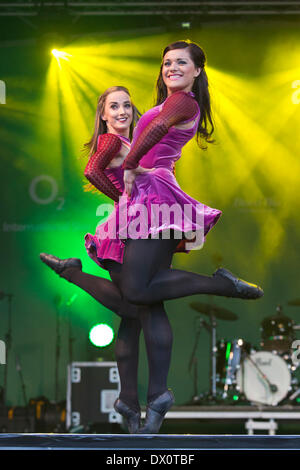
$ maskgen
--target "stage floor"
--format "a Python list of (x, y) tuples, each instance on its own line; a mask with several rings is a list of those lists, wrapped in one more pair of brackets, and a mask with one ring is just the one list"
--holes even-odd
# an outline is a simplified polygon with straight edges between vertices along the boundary
[(101, 450), (105, 451), (109, 450), (113, 451), (130, 450), (162, 450), (165, 452), (169, 450), (193, 450), (197, 451), (212, 450), (218, 451), (227, 450), (265, 450), (269, 451), (292, 450), (300, 450), (300, 436), (294, 435), (273, 436), (265, 435), (254, 435), (250, 436), (240, 435), (169, 435), (165, 434), (151, 435), (98, 434), (0, 434), (0, 450)]

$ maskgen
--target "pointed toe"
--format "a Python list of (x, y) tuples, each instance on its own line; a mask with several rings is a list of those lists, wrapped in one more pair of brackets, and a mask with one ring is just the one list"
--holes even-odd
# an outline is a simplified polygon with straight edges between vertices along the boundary
[(175, 402), (175, 399), (172, 391), (169, 389), (154, 400), (148, 403), (146, 410), (146, 416), (145, 421), (143, 426), (139, 428), (138, 433), (141, 434), (156, 434), (158, 433), (163, 421), (166, 414)]
[(137, 434), (139, 429), (141, 425), (141, 413), (136, 411), (131, 408), (119, 398), (118, 397), (114, 404), (114, 410), (120, 414), (124, 417), (130, 434)]
[(234, 291), (231, 297), (234, 297), (246, 299), (258, 299), (264, 295), (264, 291), (257, 285), (249, 282), (237, 277), (232, 273), (228, 270), (224, 268), (218, 268), (212, 276), (221, 276), (224, 278), (229, 279), (232, 283), (234, 287)]
[(82, 267), (81, 260), (77, 258), (73, 258), (61, 259), (53, 255), (44, 253), (40, 253), (40, 258), (42, 262), (43, 262), (58, 274), (60, 274), (66, 269), (71, 267), (75, 268), (79, 268), (81, 271)]

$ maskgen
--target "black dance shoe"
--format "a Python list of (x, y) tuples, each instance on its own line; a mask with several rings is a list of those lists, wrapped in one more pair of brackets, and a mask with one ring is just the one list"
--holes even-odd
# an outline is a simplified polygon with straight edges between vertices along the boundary
[(147, 404), (146, 411), (146, 416), (144, 424), (138, 431), (138, 434), (157, 434), (161, 426), (165, 415), (175, 402), (174, 394), (169, 389), (162, 394), (151, 402)]
[(221, 276), (230, 280), (233, 284), (235, 288), (235, 292), (229, 297), (234, 297), (246, 299), (256, 299), (261, 297), (264, 295), (264, 291), (260, 287), (255, 284), (250, 283), (234, 276), (231, 272), (224, 268), (218, 268), (213, 275), (214, 277)]
[(82, 271), (82, 265), (81, 260), (77, 258), (73, 258), (61, 259), (57, 257), (50, 254), (42, 253), (40, 253), (40, 258), (43, 262), (57, 273), (57, 274), (61, 274), (65, 269), (73, 267), (78, 268)]
[(137, 412), (132, 409), (119, 398), (117, 398), (114, 404), (114, 409), (125, 418), (126, 423), (130, 434), (136, 434), (141, 424), (141, 416), (140, 412)]

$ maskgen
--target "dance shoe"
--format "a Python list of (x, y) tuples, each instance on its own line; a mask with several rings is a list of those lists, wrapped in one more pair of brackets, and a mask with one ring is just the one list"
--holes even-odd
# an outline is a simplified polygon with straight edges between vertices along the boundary
[(42, 253), (40, 253), (40, 258), (43, 262), (57, 273), (57, 274), (61, 274), (65, 269), (70, 268), (79, 268), (81, 271), (82, 267), (81, 260), (77, 258), (73, 258), (61, 259), (57, 257), (50, 254)]
[(221, 276), (230, 280), (233, 284), (235, 288), (235, 292), (229, 297), (234, 297), (246, 299), (256, 299), (261, 297), (264, 295), (264, 291), (260, 287), (255, 284), (250, 283), (234, 276), (231, 272), (224, 268), (218, 268), (213, 275), (214, 277)]
[(137, 412), (132, 409), (119, 398), (118, 397), (114, 403), (114, 407), (115, 411), (116, 411), (124, 417), (130, 434), (136, 434), (141, 424), (141, 416), (140, 412)]
[(172, 391), (169, 389), (162, 394), (151, 402), (147, 404), (146, 411), (146, 417), (143, 426), (138, 430), (138, 434), (157, 434), (161, 426), (165, 415), (174, 403), (175, 399)]

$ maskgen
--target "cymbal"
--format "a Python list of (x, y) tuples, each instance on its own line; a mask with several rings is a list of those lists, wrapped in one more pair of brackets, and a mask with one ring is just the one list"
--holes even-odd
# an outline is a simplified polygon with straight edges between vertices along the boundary
[(198, 302), (193, 302), (189, 304), (191, 308), (197, 311), (206, 315), (208, 315), (212, 314), (217, 318), (230, 321), (238, 320), (238, 316), (234, 313), (222, 307), (220, 307), (214, 304), (210, 304)]
[(288, 302), (288, 305), (295, 306), (300, 306), (300, 298), (296, 299), (295, 299)]

